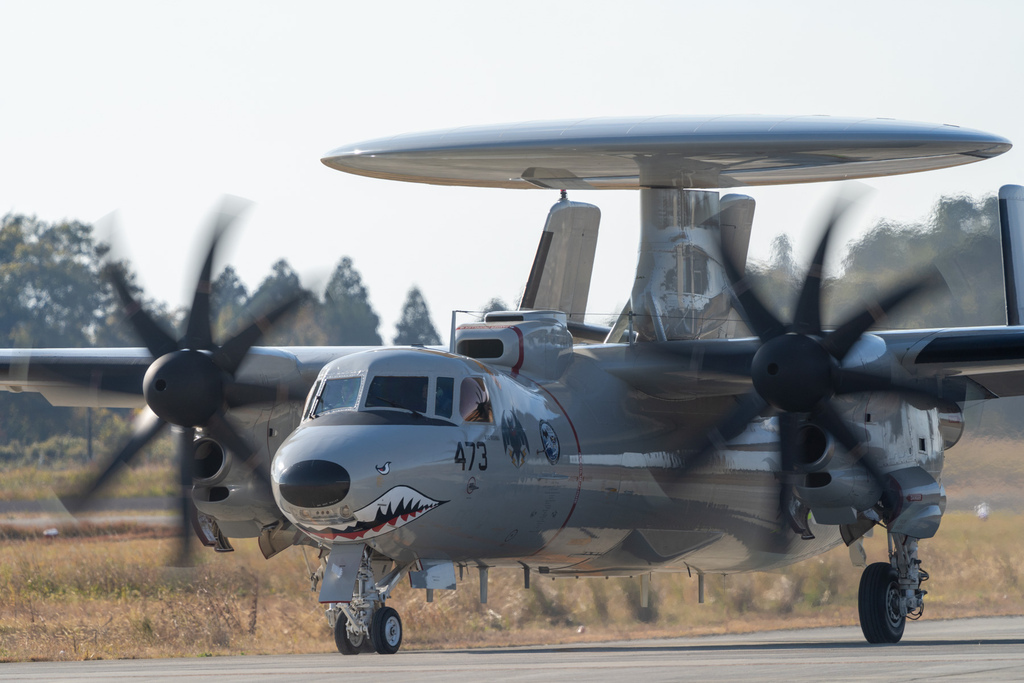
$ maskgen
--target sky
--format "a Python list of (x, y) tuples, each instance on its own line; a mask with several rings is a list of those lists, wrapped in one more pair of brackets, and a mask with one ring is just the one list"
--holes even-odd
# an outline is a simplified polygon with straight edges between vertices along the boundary
[[(376, 180), (339, 173), (319, 163), (326, 152), (349, 143), (402, 133), (476, 124), (598, 116), (680, 114), (832, 114), (955, 124), (1001, 135), (1022, 145), (1001, 157), (958, 168), (864, 182), (874, 190), (853, 214), (840, 239), (852, 239), (879, 218), (922, 219), (942, 194), (994, 194), (1003, 183), (1024, 183), (1024, 43), (1019, 38), (1024, 2), (652, 2), (401, 2), (0, 2), (0, 212), (91, 222), (132, 263), (147, 296), (177, 306), (190, 300), (209, 217), (226, 193), (253, 202), (220, 252), (253, 290), (283, 257), (312, 289), (322, 286), (342, 256), (351, 257), (382, 320), (381, 335), (389, 342), (410, 286), (421, 288), (441, 336), (447, 337), (452, 309), (476, 310), (495, 296), (514, 306), (525, 283), (546, 215), (558, 192), (441, 187)], [(589, 310), (595, 323), (620, 310), (630, 291), (638, 246), (638, 192), (570, 192), (603, 210)], [(758, 201), (750, 256), (765, 259), (773, 236), (792, 234), (799, 256), (809, 258), (816, 229), (838, 187), (825, 183), (744, 190)]]

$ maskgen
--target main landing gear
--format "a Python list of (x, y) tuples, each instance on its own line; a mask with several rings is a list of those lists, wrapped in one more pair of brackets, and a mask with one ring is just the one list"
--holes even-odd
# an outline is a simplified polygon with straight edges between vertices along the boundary
[(350, 602), (329, 603), (326, 616), (333, 631), (336, 645), (339, 652), (345, 655), (354, 655), (364, 652), (376, 652), (380, 654), (396, 654), (400, 648), (403, 636), (402, 621), (397, 611), (385, 605), (385, 600), (400, 578), (405, 574), (406, 568), (396, 568), (390, 572), (379, 582), (375, 582), (369, 551), (363, 554), (356, 577), (355, 586)]
[(923, 614), (923, 599), (927, 592), (921, 589), (921, 584), (929, 578), (927, 573), (920, 568), (920, 561), (917, 556), (918, 539), (891, 532), (888, 536), (890, 561), (871, 564), (863, 572), (860, 583), (858, 601), (860, 622), (863, 634), (869, 643), (896, 643), (901, 640), (907, 619), (916, 620)]

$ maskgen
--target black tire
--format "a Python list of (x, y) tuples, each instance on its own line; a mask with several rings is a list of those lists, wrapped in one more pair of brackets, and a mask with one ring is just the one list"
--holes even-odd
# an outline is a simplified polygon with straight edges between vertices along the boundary
[(887, 561), (869, 565), (862, 574), (859, 590), (859, 615), (862, 631), (868, 643), (898, 643), (902, 637), (907, 619), (901, 612), (900, 606), (901, 598), (897, 572)]
[(394, 654), (399, 650), (402, 640), (402, 623), (397, 611), (389, 607), (381, 607), (374, 614), (370, 631), (374, 648), (378, 654)]
[(366, 638), (361, 634), (354, 638), (349, 634), (347, 628), (348, 620), (343, 612), (337, 619), (334, 630), (334, 635), (336, 646), (339, 652), (344, 655), (356, 655), (363, 651), (368, 651), (367, 647)]

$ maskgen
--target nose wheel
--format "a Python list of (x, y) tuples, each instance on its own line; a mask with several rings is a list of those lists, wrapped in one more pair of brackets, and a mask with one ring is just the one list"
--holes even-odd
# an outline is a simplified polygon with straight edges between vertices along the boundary
[(395, 654), (400, 649), (403, 637), (402, 621), (397, 611), (390, 607), (382, 606), (373, 612), (367, 634), (366, 627), (350, 626), (350, 621), (341, 608), (332, 615), (328, 614), (328, 618), (334, 617), (333, 630), (336, 647), (342, 655), (354, 655), (374, 651), (380, 654)]
[(376, 611), (372, 619), (370, 632), (374, 650), (380, 654), (394, 654), (399, 650), (402, 640), (402, 623), (398, 613), (395, 609), (384, 606)]
[(338, 615), (333, 627), (336, 646), (340, 653), (346, 655), (355, 655), (360, 653), (373, 651), (373, 647), (368, 637), (360, 630), (353, 630), (349, 628), (349, 620), (343, 613)]
[[(396, 567), (378, 581), (374, 581), (374, 574), (369, 549), (364, 549), (356, 574), (350, 600), (327, 603), (326, 617), (333, 632), (336, 646), (340, 654), (351, 655), (374, 651), (380, 654), (396, 654), (400, 648), (403, 638), (403, 628), (401, 618), (396, 610), (384, 604), (396, 584), (409, 571), (411, 564)], [(322, 555), (320, 568), (311, 575), (311, 586), (315, 589), (327, 571), (326, 556)]]

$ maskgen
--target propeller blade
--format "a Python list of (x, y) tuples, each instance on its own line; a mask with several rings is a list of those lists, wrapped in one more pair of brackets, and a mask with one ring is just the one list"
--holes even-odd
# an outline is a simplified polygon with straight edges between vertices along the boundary
[(222, 345), (213, 355), (213, 362), (228, 374), (233, 376), (251, 347), (257, 343), (262, 337), (280, 318), (297, 309), (304, 299), (300, 292), (294, 292), (287, 299), (264, 314), (255, 318), (253, 322), (248, 326)]
[(854, 316), (825, 336), (823, 343), (826, 350), (836, 359), (842, 360), (859, 338), (892, 310), (912, 297), (938, 285), (943, 280), (937, 269), (930, 269), (927, 274), (897, 289), (888, 296), (873, 304), (869, 304), (862, 312)]
[(274, 386), (263, 385), (241, 382), (232, 382), (225, 387), (225, 399), (229, 408), (233, 408), (256, 404), (270, 404), (288, 401), (304, 401), (309, 391), (303, 387), (296, 387), (286, 383), (281, 383)]
[(742, 397), (735, 406), (720, 423), (706, 434), (703, 442), (697, 446), (695, 455), (688, 458), (684, 467), (684, 471), (691, 471), (703, 465), (714, 451), (724, 449), (730, 441), (744, 431), (749, 422), (767, 409), (768, 405), (755, 391), (751, 391)]
[(175, 435), (176, 445), (176, 452), (179, 468), (179, 545), (173, 561), (173, 566), (182, 567), (189, 567), (193, 565), (190, 538), (193, 533), (192, 521), (194, 502), (192, 497), (193, 479), (193, 465), (194, 457), (193, 446), (195, 435), (195, 429), (175, 426), (172, 429)]
[(161, 430), (167, 423), (146, 408), (136, 420), (132, 435), (129, 440), (118, 453), (107, 459), (101, 472), (75, 493), (61, 498), (62, 503), (69, 511), (74, 512), (85, 509), (94, 497), (120, 468), (129, 463), (140, 450), (159, 434)]
[(788, 412), (781, 412), (778, 417), (779, 422), (780, 470), (786, 483), (793, 483), (788, 480), (795, 474), (801, 443), (800, 429), (803, 419), (799, 414)]
[(839, 368), (835, 384), (835, 394), (840, 395), (867, 392), (881, 392), (900, 391), (900, 387), (889, 377), (859, 370)]
[(251, 445), (247, 439), (239, 433), (227, 418), (223, 411), (219, 411), (212, 416), (204, 427), (204, 431), (219, 442), (241, 460), (243, 465), (253, 472), (257, 479), (269, 487), (271, 484), (268, 476), (264, 471), (258, 458), (259, 450)]
[(817, 250), (810, 266), (798, 299), (791, 330), (798, 333), (818, 335), (822, 332), (820, 298), (824, 267), (824, 262), (830, 236), (836, 224), (850, 206), (849, 202), (837, 201), (822, 234)]
[(765, 305), (753, 290), (745, 277), (740, 275), (739, 269), (724, 245), (720, 245), (720, 253), (722, 260), (723, 266), (730, 281), (734, 295), (739, 304), (741, 315), (750, 330), (765, 342), (784, 333), (786, 328)]
[(212, 327), (210, 303), (210, 297), (212, 290), (212, 263), (220, 236), (216, 230), (212, 237), (206, 257), (196, 284), (193, 300), (189, 313), (186, 334), (181, 344), (182, 348), (201, 350), (213, 349)]
[(178, 350), (178, 345), (175, 339), (161, 328), (159, 324), (148, 314), (130, 292), (122, 269), (117, 266), (109, 266), (104, 269), (106, 277), (110, 280), (122, 302), (129, 323), (133, 328), (153, 357), (158, 358), (168, 353)]
[(818, 411), (811, 416), (811, 421), (815, 423), (833, 435), (849, 452), (854, 453), (865, 445), (865, 440), (855, 433), (835, 409), (829, 401), (821, 407)]
[(232, 408), (255, 404), (274, 403), (288, 399), (290, 394), (287, 387), (283, 385), (269, 386), (238, 382), (232, 382), (225, 387), (225, 399), (228, 406)]
[(210, 244), (197, 281), (193, 300), (188, 319), (187, 331), (180, 347), (201, 350), (209, 350), (214, 348), (212, 333), (212, 322), (210, 300), (212, 289), (212, 268), (214, 257), (221, 239), (239, 217), (245, 206), (228, 207), (228, 198), (225, 198), (223, 207), (217, 214), (211, 230)]
[(868, 456), (867, 441), (855, 433), (830, 403), (826, 403), (817, 413), (812, 416), (812, 420), (831, 434), (854, 456), (856, 461), (862, 463), (873, 478), (883, 491), (887, 489), (884, 475), (872, 458)]

